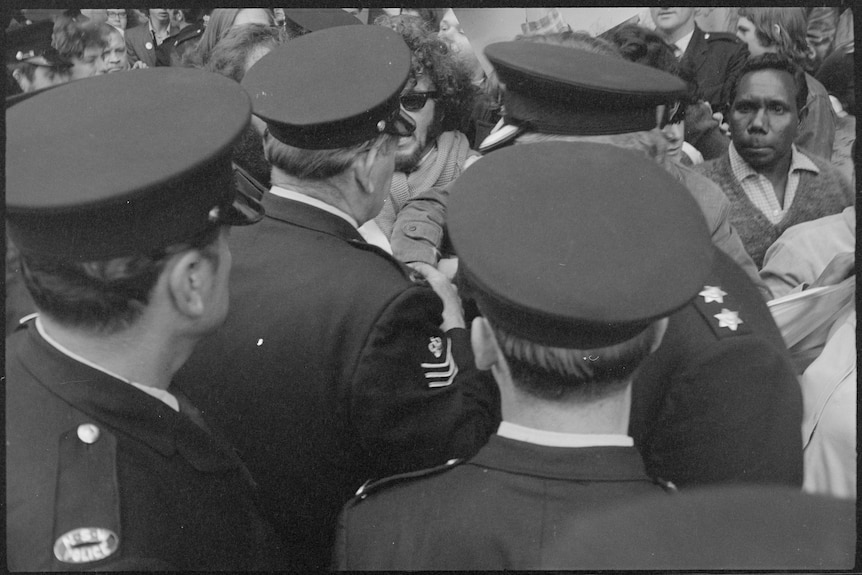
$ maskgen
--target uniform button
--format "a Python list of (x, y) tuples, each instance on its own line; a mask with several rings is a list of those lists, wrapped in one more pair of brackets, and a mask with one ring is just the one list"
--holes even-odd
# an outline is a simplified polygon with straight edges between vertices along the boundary
[(77, 435), (82, 442), (88, 444), (93, 444), (99, 439), (100, 431), (96, 425), (92, 424), (81, 424), (77, 429)]

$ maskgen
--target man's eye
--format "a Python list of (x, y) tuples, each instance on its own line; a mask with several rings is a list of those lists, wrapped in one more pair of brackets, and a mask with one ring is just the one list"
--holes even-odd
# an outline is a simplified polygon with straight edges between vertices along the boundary
[(741, 113), (751, 113), (754, 108), (751, 104), (745, 103), (738, 103), (734, 108), (735, 111)]
[(768, 108), (770, 112), (777, 114), (781, 114), (785, 113), (786, 109), (784, 105), (778, 104), (770, 104)]

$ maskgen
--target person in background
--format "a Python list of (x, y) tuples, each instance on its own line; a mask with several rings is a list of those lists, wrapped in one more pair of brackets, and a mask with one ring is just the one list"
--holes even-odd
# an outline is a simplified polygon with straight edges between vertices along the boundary
[[(98, 74), (103, 74), (129, 70), (132, 68), (128, 59), (127, 50), (123, 34), (117, 28), (106, 23), (102, 23), (97, 26), (105, 45), (101, 54), (102, 66)], [(137, 69), (147, 67), (142, 61), (137, 61), (134, 67)]]
[(474, 457), (368, 484), (343, 508), (332, 563), (340, 570), (528, 570), (540, 568), (546, 550), (554, 542), (560, 525), (580, 514), (674, 490), (668, 483), (648, 475), (628, 429), (633, 377), (641, 363), (660, 346), (671, 314), (696, 297), (712, 266), (713, 247), (702, 214), (688, 191), (661, 167), (637, 152), (595, 143), (546, 142), (512, 147), (491, 154), (466, 171), (453, 185), (450, 228), (469, 293), (476, 298), (482, 315), (472, 321), (471, 340), (478, 367), (491, 370), (500, 389), (503, 419), (497, 431)]
[(750, 58), (745, 64), (732, 94), (733, 101), (729, 116), (732, 142), (726, 155), (698, 166), (696, 170), (719, 184), (731, 203), (731, 220), (755, 264), (760, 268), (767, 248), (790, 226), (839, 212), (854, 202), (853, 192), (839, 172), (825, 160), (796, 147), (797, 134), (805, 118), (807, 84), (804, 71), (791, 59), (774, 52)]
[(404, 203), (428, 189), (447, 185), (459, 176), (471, 157), (477, 157), (479, 153), (471, 150), (466, 136), (458, 130), (464, 117), (469, 114), (473, 106), (475, 90), (471, 83), (469, 70), (451, 52), (449, 46), (428, 29), (420, 17), (402, 16), (379, 16), (373, 24), (391, 28), (402, 35), (412, 54), (411, 75), (402, 92), (400, 101), (403, 112), (409, 116), (416, 126), (413, 134), (400, 140), (396, 152), (395, 172), (390, 192), (381, 211), (374, 220), (388, 240), (391, 235), (397, 215)]
[(54, 24), (52, 39), (52, 45), (62, 57), (71, 63), (70, 74), (70, 80), (76, 80), (90, 77), (104, 73), (105, 65), (101, 55), (108, 46), (108, 42), (100, 29), (100, 25), (80, 16), (73, 16), (63, 15), (58, 17)]
[(334, 27), (364, 24), (356, 16), (349, 12), (338, 8), (319, 8), (315, 9), (305, 8), (291, 8), (283, 10), (285, 22), (285, 28), (292, 37), (298, 37), (316, 31)]
[[(782, 55), (801, 67), (808, 61), (810, 50), (806, 37), (806, 20), (805, 9), (801, 7), (741, 7), (739, 11), (739, 19), (737, 25), (737, 36), (746, 43), (752, 57), (770, 53)], [(805, 79), (807, 94), (804, 104), (800, 109), (801, 116), (794, 143), (808, 153), (827, 160), (831, 159), (835, 134), (836, 116), (828, 97), (828, 93), (822, 84), (805, 71)]]
[(172, 23), (179, 31), (157, 47), (157, 65), (176, 66), (181, 66), (185, 54), (196, 47), (197, 43), (205, 31), (206, 25), (200, 17), (201, 10), (197, 9), (175, 9), (171, 11)]
[(71, 77), (70, 70), (72, 64), (58, 53), (51, 45), (53, 25), (50, 21), (43, 21), (17, 28), (6, 33), (6, 67), (22, 93), (27, 93), (69, 81)]
[(836, 116), (836, 130), (831, 159), (832, 163), (842, 174), (854, 190), (856, 180), (853, 153), (856, 137), (855, 98), (854, 47), (852, 42), (837, 47), (823, 62), (817, 74), (817, 78), (827, 91)]
[(162, 8), (163, 9), (147, 9), (148, 19), (144, 24), (128, 29), (125, 34), (125, 39), (129, 61), (132, 65), (141, 60), (149, 67), (157, 67), (157, 48), (172, 36), (180, 31), (171, 21), (170, 10)]
[[(227, 150), (249, 120), (249, 97), (231, 81), (198, 71), (161, 69), (99, 77), (50, 89), (7, 109), (6, 225), (8, 233), (20, 251), (24, 281), (38, 308), (6, 341), (5, 379), (6, 565), (11, 571), (138, 570), (247, 570), (284, 568), (283, 548), (257, 508), (255, 488), (236, 452), (172, 383), (172, 377), (202, 338), (217, 329), (227, 316), (231, 254), (228, 244), (228, 226), (254, 223), (262, 217), (260, 206), (235, 195)], [(166, 122), (171, 130), (144, 130), (154, 116)], [(140, 170), (143, 157), (159, 165), (159, 170)]]
[(229, 30), (235, 26), (254, 23), (270, 26), (274, 25), (274, 18), (270, 9), (248, 8), (215, 8), (210, 14), (203, 33), (195, 48), (185, 51), (181, 62), (183, 66), (203, 68), (206, 64), (212, 51), (217, 43), (222, 39)]
[[(205, 69), (230, 78), (237, 82), (241, 82), (246, 72), (262, 57), (278, 46), (287, 41), (287, 32), (280, 28), (258, 24), (250, 24), (231, 29), (215, 47), (207, 63)], [(234, 144), (233, 161), (237, 165), (255, 180), (263, 190), (269, 189), (271, 167), (265, 156), (263, 145), (263, 135), (267, 125), (256, 116), (252, 116), (252, 122), (244, 131), (240, 139)]]
[(106, 9), (107, 18), (106, 22), (116, 28), (124, 37), (128, 22), (128, 13), (126, 9)]

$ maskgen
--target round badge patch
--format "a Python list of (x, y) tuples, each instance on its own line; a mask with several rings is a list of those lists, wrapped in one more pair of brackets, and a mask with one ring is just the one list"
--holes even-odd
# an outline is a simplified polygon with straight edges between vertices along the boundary
[(59, 561), (71, 564), (83, 564), (98, 561), (108, 557), (118, 550), (119, 538), (113, 531), (102, 528), (78, 528), (68, 532), (57, 539), (54, 545), (54, 554)]
[(146, 42), (145, 44), (145, 48), (148, 50), (152, 50), (153, 48), (153, 44), (150, 42)]

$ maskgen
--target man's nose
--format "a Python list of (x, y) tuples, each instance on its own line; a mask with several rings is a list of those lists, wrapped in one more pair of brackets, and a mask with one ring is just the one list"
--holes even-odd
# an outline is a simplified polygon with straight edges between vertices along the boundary
[(768, 127), (768, 119), (764, 108), (760, 108), (755, 114), (749, 126), (749, 131), (767, 132)]

